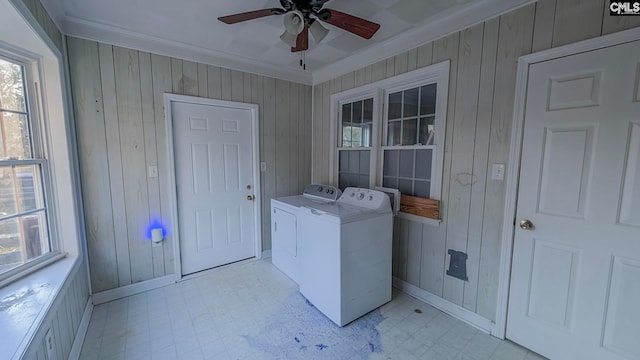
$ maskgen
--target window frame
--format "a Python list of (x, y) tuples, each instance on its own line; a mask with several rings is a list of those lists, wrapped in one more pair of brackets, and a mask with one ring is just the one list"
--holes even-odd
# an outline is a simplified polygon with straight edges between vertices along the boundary
[(0, 273), (0, 288), (65, 256), (62, 252), (59, 239), (55, 206), (53, 177), (49, 157), (49, 146), (44, 116), (45, 112), (42, 105), (45, 100), (41, 88), (43, 80), (40, 59), (36, 56), (0, 43), (0, 59), (13, 63), (22, 67), (25, 102), (32, 155), (30, 159), (18, 160), (0, 160), (0, 167), (38, 165), (41, 179), (40, 189), (42, 193), (43, 205), (35, 210), (17, 213), (12, 216), (3, 217), (3, 220), (24, 216), (30, 213), (36, 214), (42, 212), (46, 222), (46, 231), (48, 235), (49, 252), (35, 258), (4, 272)]
[[(383, 103), (384, 107), (382, 124), (383, 130), (379, 148), (381, 162), (379, 164), (376, 182), (383, 186), (384, 150), (400, 150), (431, 149), (433, 153), (431, 168), (430, 191), (430, 199), (441, 200), (442, 180), (442, 174), (444, 162), (444, 150), (448, 97), (448, 87), (449, 61), (433, 65), (415, 71), (390, 78), (383, 91)], [(437, 84), (435, 116), (434, 125), (436, 132), (433, 145), (397, 145), (391, 146), (385, 145), (388, 133), (388, 98), (390, 94), (397, 92), (420, 87), (432, 84)], [(414, 74), (419, 70), (421, 74)]]
[[(330, 103), (331, 107), (330, 118), (331, 135), (330, 179), (334, 184), (338, 184), (339, 176), (339, 155), (340, 151), (371, 149), (370, 180), (370, 188), (377, 186), (383, 186), (384, 151), (394, 149), (404, 150), (419, 149), (433, 149), (430, 199), (441, 200), (443, 176), (449, 85), (449, 78), (450, 60), (442, 62), (381, 80), (349, 90), (331, 95)], [(436, 131), (433, 145), (408, 145), (386, 146), (388, 126), (388, 96), (392, 93), (430, 84), (437, 84), (435, 117), (434, 124)], [(373, 146), (369, 148), (358, 147), (354, 148), (343, 148), (337, 139), (340, 133), (342, 104), (365, 99), (372, 96), (374, 100), (373, 139)], [(440, 222), (399, 212), (400, 216), (431, 224)]]
[[(331, 142), (332, 146), (332, 152), (330, 168), (330, 178), (338, 185), (339, 167), (339, 157), (341, 151), (355, 151), (368, 150), (370, 153), (370, 162), (369, 187), (372, 188), (375, 184), (375, 178), (372, 174), (378, 160), (378, 156), (377, 145), (380, 139), (380, 125), (377, 119), (380, 115), (382, 110), (380, 102), (381, 98), (381, 89), (375, 88), (369, 88), (365, 89), (360, 88), (350, 91), (341, 93), (335, 95), (343, 95), (334, 99), (335, 94), (332, 96), (331, 107), (332, 120), (331, 125), (331, 132), (333, 139)], [(341, 141), (337, 140), (342, 138), (342, 105), (373, 98), (372, 121), (372, 146), (368, 147), (343, 147)]]

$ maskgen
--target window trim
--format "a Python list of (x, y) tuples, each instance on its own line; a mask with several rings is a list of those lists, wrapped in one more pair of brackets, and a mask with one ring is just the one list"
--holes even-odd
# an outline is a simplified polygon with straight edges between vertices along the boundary
[(49, 252), (0, 274), (0, 288), (8, 284), (52, 263), (66, 256), (61, 251), (57, 222), (53, 180), (51, 168), (51, 163), (48, 158), (49, 152), (49, 143), (46, 134), (46, 127), (42, 105), (45, 100), (42, 96), (43, 93), (40, 88), (43, 78), (41, 58), (5, 44), (0, 44), (0, 59), (22, 66), (23, 72), (23, 82), (25, 97), (25, 108), (28, 121), (32, 158), (23, 160), (8, 160), (0, 161), (1, 166), (39, 165), (44, 206), (31, 211), (17, 213), (2, 220), (25, 215), (31, 212), (44, 212), (45, 215), (49, 246)]
[[(449, 61), (446, 61), (384, 80), (386, 86), (383, 92), (383, 105), (388, 104), (388, 96), (392, 93), (431, 84), (437, 84), (437, 98), (436, 96), (435, 123), (436, 133), (434, 141), (434, 145), (404, 145), (388, 146), (384, 144), (387, 137), (388, 125), (388, 111), (382, 111), (383, 118), (382, 122), (383, 132), (381, 139), (379, 148), (380, 156), (383, 160), (385, 150), (390, 149), (410, 150), (413, 149), (433, 149), (434, 155), (432, 163), (430, 186), (430, 199), (441, 200), (442, 182), (444, 159), (444, 148), (446, 125), (449, 81)], [(376, 182), (382, 184), (383, 176), (383, 166), (379, 166)]]
[[(373, 87), (365, 88), (361, 87), (355, 89), (332, 95), (330, 105), (330, 112), (332, 120), (330, 126), (330, 131), (332, 138), (331, 145), (330, 167), (329, 178), (336, 184), (338, 183), (339, 151), (345, 151), (370, 150), (370, 169), (375, 169), (378, 159), (377, 145), (381, 138), (379, 121), (375, 121), (380, 115), (382, 110), (381, 99), (381, 89)], [(342, 105), (346, 103), (350, 103), (362, 100), (373, 98), (373, 111), (372, 116), (373, 120), (372, 129), (372, 147), (342, 147), (338, 140), (338, 135), (341, 135), (341, 125), (338, 125), (337, 120), (341, 118)], [(370, 189), (374, 187), (376, 179), (370, 175), (369, 180)]]
[[(431, 191), (430, 198), (440, 200), (442, 196), (442, 190), (447, 117), (450, 60), (438, 63), (345, 91), (331, 95), (330, 102), (330, 134), (331, 138), (329, 180), (335, 184), (338, 184), (339, 166), (339, 152), (348, 149), (371, 149), (370, 180), (370, 188), (377, 186), (382, 186), (384, 149), (404, 149), (434, 149), (434, 157), (432, 163)], [(389, 94), (395, 92), (434, 83), (437, 84), (436, 113), (435, 123), (436, 133), (433, 145), (386, 146), (386, 141), (388, 118), (386, 110)], [(373, 96), (374, 101), (373, 144), (372, 148), (342, 148), (338, 142), (340, 114), (343, 104), (368, 98)], [(438, 225), (439, 221), (425, 218), (422, 222), (433, 225)], [(412, 216), (410, 219), (419, 221), (420, 217)], [(398, 212), (401, 217), (408, 214)]]

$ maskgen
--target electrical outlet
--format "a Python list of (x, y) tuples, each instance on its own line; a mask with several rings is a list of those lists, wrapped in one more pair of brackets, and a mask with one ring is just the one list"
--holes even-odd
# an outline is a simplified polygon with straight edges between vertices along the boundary
[(53, 331), (50, 329), (48, 329), (44, 337), (47, 355), (47, 359), (55, 359), (55, 344), (54, 340)]

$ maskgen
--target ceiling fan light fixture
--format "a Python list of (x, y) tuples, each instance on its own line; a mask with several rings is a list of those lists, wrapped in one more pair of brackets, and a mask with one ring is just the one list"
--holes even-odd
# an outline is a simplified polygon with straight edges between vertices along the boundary
[(316, 43), (320, 43), (327, 35), (329, 32), (329, 30), (320, 24), (320, 22), (316, 20), (311, 23), (309, 27), (309, 31), (310, 31)]
[(304, 22), (304, 16), (301, 11), (297, 10), (293, 10), (288, 12), (284, 15), (284, 23), (285, 31), (295, 36), (296, 36), (303, 31), (305, 25)]
[(280, 37), (281, 40), (289, 46), (291, 47), (295, 47), (296, 46), (297, 34), (293, 34), (285, 30), (283, 34)]

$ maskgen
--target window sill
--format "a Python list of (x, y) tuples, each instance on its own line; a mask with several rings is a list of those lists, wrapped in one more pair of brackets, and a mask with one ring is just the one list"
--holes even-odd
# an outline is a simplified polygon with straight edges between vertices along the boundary
[(66, 257), (13, 282), (0, 290), (0, 350), (0, 358), (18, 359), (28, 347), (54, 301), (62, 286), (74, 267), (77, 257)]
[(421, 223), (427, 225), (433, 226), (435, 227), (439, 227), (442, 221), (440, 220), (433, 219), (424, 217), (402, 212), (398, 212), (397, 217), (403, 219)]

